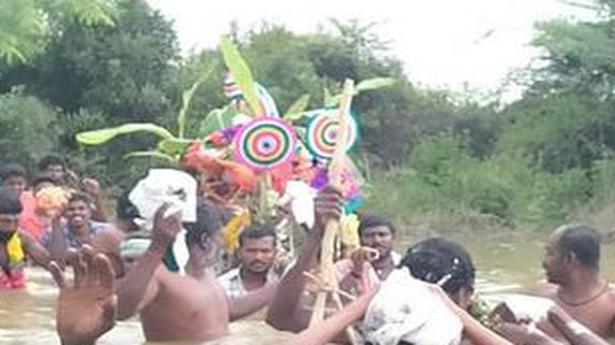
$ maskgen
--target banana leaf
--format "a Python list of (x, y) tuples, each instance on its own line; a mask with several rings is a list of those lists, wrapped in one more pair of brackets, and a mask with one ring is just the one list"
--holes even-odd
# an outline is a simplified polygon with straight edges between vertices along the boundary
[(157, 145), (158, 150), (159, 152), (172, 156), (185, 154), (186, 150), (193, 142), (192, 140), (182, 139), (162, 139)]
[[(370, 79), (367, 79), (359, 83), (355, 88), (354, 95), (356, 95), (363, 91), (366, 91), (378, 89), (391, 86), (396, 82), (394, 78), (374, 78)], [(326, 106), (333, 106), (337, 105), (341, 100), (342, 96), (343, 95), (339, 94), (332, 97), (330, 102), (326, 102)]]
[(90, 131), (79, 133), (76, 136), (77, 141), (82, 144), (89, 145), (100, 145), (110, 140), (119, 135), (141, 132), (146, 132), (154, 134), (164, 139), (175, 139), (173, 135), (165, 128), (153, 124), (145, 123), (134, 123), (132, 124), (127, 124), (116, 127)]
[(310, 98), (310, 94), (304, 94), (291, 105), (286, 112), (284, 117), (291, 121), (300, 119), (303, 115), (309, 104)]
[(183, 92), (182, 97), (182, 105), (180, 110), (178, 114), (178, 135), (180, 139), (183, 139), (185, 135), (185, 129), (187, 117), (187, 114), (191, 100), (197, 88), (199, 87), (203, 80), (201, 79), (196, 82), (188, 89)]
[(328, 88), (324, 87), (323, 90), (324, 94), (323, 98), (324, 102), (323, 106), (326, 107), (332, 105), (333, 101), (333, 98), (331, 93)]
[(237, 113), (232, 107), (226, 107), (221, 109), (215, 109), (209, 112), (205, 119), (201, 123), (199, 133), (202, 136), (206, 136), (218, 130), (231, 127), (233, 119)]
[(178, 163), (177, 159), (166, 154), (162, 153), (158, 151), (136, 151), (138, 152), (133, 152), (128, 154), (123, 157), (126, 158), (156, 158), (170, 162), (174, 163)]
[(235, 81), (242, 92), (244, 97), (252, 110), (254, 116), (262, 115), (262, 110), (256, 90), (253, 76), (247, 64), (240, 54), (236, 46), (231, 41), (228, 37), (223, 36), (220, 43), (220, 48), (222, 52), (225, 63), (228, 68), (233, 74)]
[(395, 84), (396, 80), (392, 78), (373, 78), (371, 79), (364, 80), (358, 83), (355, 89), (357, 93), (364, 91), (377, 89), (391, 86)]

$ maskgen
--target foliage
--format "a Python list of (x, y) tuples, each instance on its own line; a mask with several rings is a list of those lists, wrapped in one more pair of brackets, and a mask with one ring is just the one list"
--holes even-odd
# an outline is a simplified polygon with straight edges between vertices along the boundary
[[(326, 30), (304, 34), (294, 33), (279, 25), (267, 23), (245, 33), (235, 31), (232, 39), (224, 39), (222, 52), (210, 48), (181, 58), (172, 24), (142, 1), (68, 1), (0, 0), (0, 58), (7, 60), (7, 41), (24, 59), (12, 52), (12, 63), (27, 59), (28, 64), (0, 64), (0, 114), (3, 156), (32, 166), (33, 160), (49, 150), (71, 157), (84, 173), (93, 174), (109, 184), (127, 186), (152, 166), (170, 164), (186, 146), (186, 138), (195, 138), (230, 125), (237, 109), (219, 106), (227, 103), (222, 88), (225, 69), (231, 67), (252, 108), (259, 106), (247, 87), (254, 79), (267, 88), (275, 100), (281, 114), (298, 123), (305, 110), (335, 105), (344, 78), (354, 78), (361, 90), (377, 90), (357, 94), (352, 105), (363, 130), (360, 145), (353, 155), (370, 178), (368, 207), (405, 217), (434, 213), (465, 217), (478, 215), (510, 227), (540, 227), (575, 219), (580, 211), (615, 203), (615, 97), (615, 7), (612, 0), (585, 1), (585, 5), (595, 9), (598, 15), (593, 22), (554, 21), (538, 23), (534, 45), (543, 52), (542, 64), (524, 71), (530, 78), (523, 98), (511, 104), (482, 104), (452, 96), (448, 92), (419, 88), (405, 75), (401, 61), (390, 54), (387, 43), (375, 36), (372, 23), (332, 21)], [(78, 15), (98, 4), (111, 21)], [(80, 145), (74, 135), (97, 128), (109, 129), (78, 136), (81, 143), (110, 141), (108, 145), (94, 148)], [(45, 18), (31, 12), (53, 3), (77, 7), (72, 11), (44, 7)], [(122, 160), (129, 151), (139, 160)], [(131, 135), (145, 130), (156, 135)], [(12, 23), (9, 31), (3, 23)], [(12, 91), (19, 84), (22, 91)]]
[(33, 161), (51, 152), (57, 148), (57, 132), (54, 127), (54, 122), (58, 116), (57, 111), (34, 97), (24, 95), (17, 91), (0, 95), (0, 142), (0, 156), (6, 161), (18, 162), (27, 166), (31, 166)]
[(114, 22), (115, 6), (113, 0), (0, 0), (0, 59), (10, 64), (25, 63), (42, 50), (46, 37), (52, 29), (58, 30), (63, 23), (74, 22), (80, 25), (105, 25), (112, 26)]

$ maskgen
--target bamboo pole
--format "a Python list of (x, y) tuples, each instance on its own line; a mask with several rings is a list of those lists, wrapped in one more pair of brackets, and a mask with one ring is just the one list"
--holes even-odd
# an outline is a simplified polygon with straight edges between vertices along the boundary
[[(325, 311), (328, 294), (331, 293), (333, 301), (338, 308), (342, 307), (340, 297), (338, 293), (338, 284), (335, 274), (333, 261), (335, 237), (339, 232), (340, 225), (338, 220), (332, 220), (327, 223), (321, 245), (319, 277), (325, 287), (330, 287), (332, 291), (326, 291), (329, 289), (321, 289), (317, 294), (311, 319), (310, 326), (314, 326), (323, 321), (325, 315)], [(329, 174), (330, 183), (333, 187), (340, 188), (342, 171), (344, 164), (344, 158), (346, 154), (346, 148), (348, 132), (348, 114), (354, 91), (354, 81), (347, 79), (344, 84), (341, 103), (338, 112), (339, 126), (335, 151), (330, 163)], [(351, 328), (346, 330), (352, 343), (356, 343), (356, 338)]]

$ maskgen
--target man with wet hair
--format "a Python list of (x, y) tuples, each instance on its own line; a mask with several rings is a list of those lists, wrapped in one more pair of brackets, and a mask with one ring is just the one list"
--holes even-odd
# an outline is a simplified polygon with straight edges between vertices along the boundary
[(29, 257), (42, 267), (47, 267), (49, 256), (48, 252), (39, 244), (27, 234), (19, 231), (18, 226), (18, 219), (19, 215), (22, 211), (22, 207), (19, 199), (14, 191), (0, 186), (0, 289), (5, 288), (20, 288), (24, 286), (26, 282), (24, 269), (26, 257)]
[(28, 187), (27, 174), (26, 170), (21, 165), (17, 164), (6, 164), (0, 171), (0, 177), (2, 184), (2, 186), (16, 194), (17, 196), (21, 196), (22, 193), (26, 191), (27, 187)]
[(268, 224), (257, 224), (250, 225), (239, 234), (239, 244), (238, 253), (240, 266), (220, 276), (218, 280), (225, 289), (229, 298), (236, 298), (246, 294), (249, 291), (253, 291), (264, 287), (269, 280), (273, 279), (272, 275), (272, 271), (277, 252), (276, 247), (277, 236), (274, 228)]
[[(589, 226), (578, 224), (561, 226), (553, 232), (546, 247), (546, 252), (543, 262), (547, 280), (547, 284), (540, 286), (537, 292), (540, 296), (552, 299), (561, 310), (570, 316), (569, 321), (578, 323), (597, 335), (605, 339), (613, 339), (615, 335), (615, 291), (606, 279), (600, 274), (600, 257), (601, 237), (597, 230)], [(540, 326), (549, 334), (562, 339), (562, 334), (554, 329), (552, 324), (544, 323)]]
[(44, 173), (51, 177), (55, 183), (61, 185), (66, 184), (66, 175), (67, 171), (65, 161), (61, 158), (57, 156), (50, 155), (44, 157), (39, 161), (38, 166), (39, 172)]
[(0, 170), (0, 178), (2, 182), (2, 186), (11, 191), (17, 195), (21, 204), (22, 212), (19, 217), (20, 227), (22, 230), (26, 230), (35, 240), (39, 241), (42, 234), (42, 224), (35, 221), (35, 226), (31, 227), (33, 223), (32, 220), (36, 218), (35, 216), (36, 206), (35, 191), (28, 190), (27, 172), (21, 165), (15, 164), (8, 164)]
[(393, 250), (393, 245), (396, 235), (396, 230), (393, 224), (386, 218), (382, 216), (374, 214), (359, 214), (359, 232), (361, 243), (364, 246), (372, 248), (378, 251), (378, 258), (371, 263), (376, 272), (381, 280), (384, 280), (393, 269), (400, 263), (401, 255)]
[(129, 200), (129, 192), (127, 191), (120, 196), (117, 200), (116, 207), (116, 215), (114, 221), (115, 227), (123, 232), (127, 234), (129, 233), (138, 232), (140, 229), (139, 225), (135, 223), (134, 219), (140, 218), (139, 209)]
[(183, 224), (187, 231), (185, 239), (190, 253), (185, 276), (169, 271), (163, 264), (163, 258), (169, 246), (173, 241), (182, 228), (181, 217), (177, 214), (167, 215), (168, 205), (162, 206), (156, 213), (152, 232), (151, 243), (143, 255), (138, 258), (133, 266), (118, 283), (118, 319), (125, 319), (139, 313), (146, 339), (150, 341), (211, 341), (227, 335), (229, 322), (249, 314), (261, 308), (265, 301), (271, 298), (268, 294), (248, 294), (245, 299), (228, 300), (225, 292), (216, 279), (213, 267), (219, 256), (220, 236), (222, 225), (220, 214), (215, 205), (200, 199), (197, 208), (197, 222)]
[(81, 193), (74, 193), (69, 200), (63, 215), (66, 221), (64, 225), (59, 217), (52, 221), (52, 228), (45, 233), (42, 238), (42, 242), (48, 249), (55, 260), (63, 260), (69, 248), (80, 248), (83, 244), (90, 243), (92, 238), (107, 228), (109, 224), (92, 221), (92, 215), (91, 202), (88, 195)]
[(54, 182), (54, 184), (80, 190), (89, 195), (91, 199), (92, 206), (92, 219), (101, 222), (107, 222), (108, 218), (108, 212), (106, 208), (106, 200), (99, 182), (92, 178), (85, 178), (80, 181), (78, 176), (72, 171), (68, 169), (67, 165), (65, 160), (57, 156), (49, 155), (41, 159), (38, 164), (39, 172), (49, 176)]

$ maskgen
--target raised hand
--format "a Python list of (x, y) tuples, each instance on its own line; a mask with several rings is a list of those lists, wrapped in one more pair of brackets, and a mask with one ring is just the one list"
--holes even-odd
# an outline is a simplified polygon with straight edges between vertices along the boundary
[(95, 197), (100, 196), (101, 192), (101, 189), (100, 184), (97, 180), (89, 178), (85, 178), (82, 182), (83, 188), (85, 192)]
[(350, 255), (350, 259), (358, 266), (362, 266), (364, 262), (373, 262), (379, 258), (379, 251), (370, 247), (360, 247), (352, 252)]
[(329, 186), (320, 191), (315, 200), (315, 211), (316, 215), (315, 220), (315, 230), (321, 235), (326, 227), (327, 222), (331, 220), (339, 220), (343, 213), (344, 201), (342, 195), (338, 190), (331, 186)]
[(376, 294), (379, 291), (381, 283), (375, 271), (372, 266), (369, 262), (363, 262), (362, 265), (361, 278), (359, 287), (360, 293), (359, 298), (364, 298), (369, 302)]
[(85, 345), (94, 344), (95, 340), (114, 327), (117, 303), (114, 293), (114, 273), (109, 259), (103, 254), (96, 254), (91, 247), (85, 245), (79, 252), (71, 251), (68, 257), (68, 264), (73, 267), (74, 279), (72, 286), (65, 281), (64, 273), (56, 262), (50, 263), (50, 270), (60, 290), (57, 308), (56, 321), (56, 327), (63, 345)]
[(166, 246), (171, 243), (182, 229), (182, 224), (180, 212), (169, 215), (167, 215), (170, 205), (165, 203), (155, 212), (152, 236), (152, 242), (159, 244), (163, 247), (162, 250), (166, 250)]

